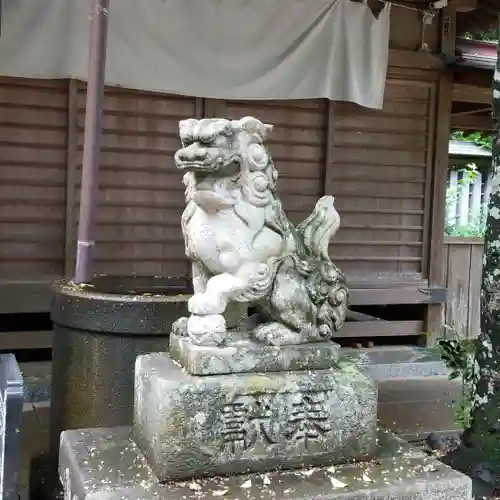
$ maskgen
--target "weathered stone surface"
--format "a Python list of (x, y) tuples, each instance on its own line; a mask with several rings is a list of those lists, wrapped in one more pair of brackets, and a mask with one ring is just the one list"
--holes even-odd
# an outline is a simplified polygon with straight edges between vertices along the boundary
[(340, 227), (340, 219), (332, 196), (324, 196), (318, 200), (312, 213), (298, 225), (290, 224), (276, 192), (278, 173), (265, 142), (274, 127), (248, 115), (238, 120), (215, 118), (180, 120), (179, 133), (182, 146), (174, 155), (175, 166), (184, 173), (186, 208), (183, 213), (181, 225), (184, 238), (186, 255), (191, 262), (194, 294), (189, 300), (188, 308), (191, 315), (187, 323), (187, 331), (193, 342), (199, 345), (221, 345), (225, 340), (226, 326), (221, 316), (232, 301), (257, 305), (263, 314), (262, 320), (254, 332), (255, 338), (268, 345), (301, 344), (333, 338), (345, 321), (348, 296), (345, 276), (329, 258), (328, 243)]
[(170, 354), (175, 361), (179, 362), (188, 373), (195, 375), (218, 375), (235, 373), (293, 371), (310, 370), (320, 370), (332, 368), (338, 360), (340, 346), (332, 342), (311, 343), (290, 346), (286, 345), (281, 347), (263, 344), (250, 338), (250, 333), (233, 331), (226, 334), (226, 342), (224, 346), (201, 346), (196, 344), (188, 337), (182, 337), (172, 334), (170, 338)]
[(472, 500), (471, 479), (455, 471), (391, 435), (383, 434), (380, 438), (375, 461), (296, 471), (278, 471), (267, 473), (202, 479), (175, 483), (160, 484), (133, 440), (131, 430), (126, 428), (65, 431), (62, 435), (59, 471), (62, 482), (65, 486), (66, 498), (73, 500), (211, 500), (216, 499), (274, 500), (280, 498), (293, 500)]
[(333, 369), (320, 371), (241, 374), (213, 376), (195, 376), (188, 374), (165, 354), (158, 353), (138, 357), (136, 364), (135, 417), (134, 424), (137, 442), (147, 457), (155, 473), (161, 480), (262, 471), (278, 468), (299, 468), (303, 466), (338, 463), (371, 456), (375, 448), (377, 391), (374, 382), (361, 373), (353, 364), (345, 362)]

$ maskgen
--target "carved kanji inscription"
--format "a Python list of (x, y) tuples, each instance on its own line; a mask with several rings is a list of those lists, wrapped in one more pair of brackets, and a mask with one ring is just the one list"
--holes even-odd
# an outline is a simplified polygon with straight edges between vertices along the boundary
[(328, 393), (324, 391), (308, 391), (293, 393), (262, 393), (247, 395), (238, 395), (222, 408), (222, 432), (226, 452), (237, 454), (241, 453), (252, 448), (259, 442), (265, 446), (271, 445), (286, 441), (300, 442), (307, 448), (311, 441), (318, 440), (331, 430), (330, 415), (328, 407)]
[(314, 440), (331, 430), (331, 425), (329, 421), (329, 412), (326, 404), (326, 394), (323, 392), (306, 392), (304, 393), (298, 393), (294, 394), (291, 406), (291, 414), (288, 420), (288, 425), (285, 431), (286, 437), (298, 441), (303, 441), (306, 448), (310, 440)]

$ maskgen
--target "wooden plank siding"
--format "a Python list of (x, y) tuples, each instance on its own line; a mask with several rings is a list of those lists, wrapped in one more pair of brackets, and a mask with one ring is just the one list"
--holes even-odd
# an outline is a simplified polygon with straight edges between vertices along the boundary
[(352, 281), (423, 281), (427, 278), (423, 262), (425, 258), (425, 235), (426, 213), (425, 196), (432, 164), (428, 152), (433, 150), (433, 141), (429, 119), (435, 86), (434, 82), (419, 82), (398, 78), (388, 78), (384, 106), (381, 111), (368, 110), (352, 104), (338, 103), (335, 108), (333, 162), (325, 191), (336, 196), (338, 209), (342, 217), (342, 227), (332, 245), (332, 257), (345, 271)]
[[(180, 145), (178, 134), (178, 121), (186, 117), (201, 116), (201, 110), (197, 109), (197, 99), (113, 89), (106, 89), (104, 103), (104, 133), (102, 141), (97, 224), (95, 272), (114, 274), (184, 275), (189, 272), (188, 263), (184, 255), (184, 248), (180, 225), (180, 218), (185, 205), (182, 174), (173, 167), (173, 155)], [(75, 214), (78, 214), (85, 111), (85, 95), (84, 86), (80, 85), (78, 95), (78, 149), (77, 177), (74, 190)]]
[[(64, 273), (65, 195), (66, 172), (68, 81), (47, 81), (5, 78), (0, 78), (0, 279), (7, 287), (0, 287), (0, 312), (11, 312), (16, 302), (22, 310), (29, 306), (30, 299), (36, 303), (43, 283)], [(26, 296), (22, 292), (12, 297), (12, 291), (26, 289)]]
[(461, 337), (476, 337), (480, 331), (480, 290), (482, 274), (483, 249), (484, 243), (482, 238), (445, 237), (444, 264), (446, 284), (448, 290), (448, 295), (445, 310), (444, 322)]
[[(189, 272), (180, 229), (180, 218), (184, 205), (184, 189), (179, 172), (173, 167), (173, 154), (179, 146), (178, 120), (192, 116), (225, 116), (236, 119), (250, 114), (276, 126), (268, 144), (280, 174), (278, 185), (286, 212), (295, 224), (310, 214), (319, 195), (334, 194), (343, 225), (331, 247), (332, 258), (345, 270), (359, 305), (422, 303), (429, 301), (417, 288), (427, 284), (429, 264), (429, 207), (426, 201), (433, 175), (435, 99), (437, 71), (393, 66), (389, 67), (384, 107), (379, 112), (344, 103), (330, 103), (323, 100), (246, 102), (171, 96), (109, 88), (105, 94), (95, 272), (180, 275)], [(75, 82), (45, 82), (5, 79), (0, 80), (0, 191), (0, 285), (0, 313), (48, 310), (50, 292), (48, 284), (56, 277), (73, 273), (85, 107), (85, 85)], [(419, 335), (423, 317), (376, 327), (392, 334)], [(345, 336), (357, 336), (355, 329)]]

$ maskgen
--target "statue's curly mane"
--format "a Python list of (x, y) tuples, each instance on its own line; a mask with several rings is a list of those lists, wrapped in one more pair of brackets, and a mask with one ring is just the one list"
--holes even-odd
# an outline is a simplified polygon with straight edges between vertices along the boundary
[(269, 151), (265, 146), (264, 141), (268, 133), (268, 127), (260, 122), (256, 123), (254, 118), (241, 118), (243, 119), (231, 122), (234, 132), (233, 150), (238, 154), (240, 161), (240, 183), (243, 199), (253, 205), (262, 207), (271, 203), (275, 198), (278, 173)]

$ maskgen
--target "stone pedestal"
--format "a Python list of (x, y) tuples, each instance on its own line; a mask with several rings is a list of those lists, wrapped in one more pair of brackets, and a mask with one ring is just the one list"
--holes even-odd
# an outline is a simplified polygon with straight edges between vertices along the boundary
[(65, 431), (62, 435), (59, 472), (65, 491), (65, 498), (76, 500), (185, 500), (209, 499), (272, 500), (280, 499), (299, 500), (472, 500), (472, 487), (470, 478), (455, 471), (391, 435), (383, 434), (379, 436), (375, 460), (353, 464), (303, 469), (294, 471), (278, 471), (173, 482), (162, 484), (135, 443), (130, 428)]
[[(281, 498), (296, 500), (471, 500), (471, 482), (469, 478), (449, 468), (391, 435), (376, 432), (377, 394), (375, 383), (350, 362), (337, 360), (338, 346), (328, 342), (278, 348), (256, 344), (247, 337), (230, 336), (224, 346), (207, 348), (194, 345), (186, 337), (173, 337), (170, 352), (139, 356), (136, 361), (134, 427), (66, 431), (62, 434), (59, 471), (66, 498), (73, 500), (188, 500), (220, 497), (229, 499), (270, 500)], [(308, 370), (309, 361), (315, 368), (319, 364), (323, 369)], [(302, 359), (294, 354), (294, 350), (305, 353)], [(259, 372), (250, 372), (252, 366), (261, 368)], [(284, 371), (293, 366), (296, 371)]]
[(372, 458), (376, 445), (376, 418), (377, 392), (374, 382), (361, 373), (353, 364), (346, 362), (328, 370), (260, 373), (235, 373), (231, 375), (196, 376), (188, 374), (166, 354), (159, 353), (138, 357), (136, 364), (135, 411), (134, 429), (136, 441), (159, 480), (174, 480), (205, 476), (264, 471), (279, 468), (289, 469), (315, 465), (325, 465)]
[(280, 346), (266, 345), (251, 339), (248, 331), (233, 331), (226, 333), (226, 340), (223, 346), (201, 346), (194, 344), (189, 337), (172, 334), (170, 340), (170, 356), (184, 368), (187, 373), (194, 375), (219, 375), (239, 373), (279, 372), (309, 370), (327, 370), (335, 366), (339, 358), (340, 346), (332, 341)]

